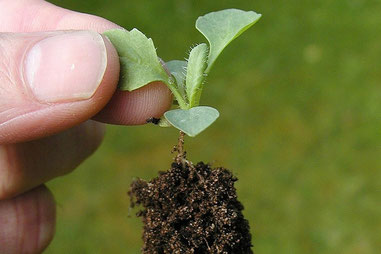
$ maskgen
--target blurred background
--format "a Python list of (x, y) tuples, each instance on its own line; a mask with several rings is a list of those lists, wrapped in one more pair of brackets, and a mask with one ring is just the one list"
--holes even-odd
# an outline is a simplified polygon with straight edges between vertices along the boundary
[[(136, 27), (154, 40), (159, 56), (165, 60), (183, 59), (191, 46), (205, 40), (194, 27), (195, 18), (209, 12), (232, 7), (262, 13), (263, 17), (258, 23), (230, 45), (220, 57), (210, 75), (201, 103), (219, 108), (221, 115), (218, 121), (198, 137), (185, 139), (190, 160), (208, 162), (231, 169), (240, 178), (236, 185), (239, 197), (245, 208), (244, 213), (251, 225), (255, 253), (337, 253), (356, 254), (379, 253), (381, 247), (381, 2), (376, 0), (302, 1), (234, 0), (207, 1), (175, 0), (145, 1), (117, 0), (56, 0), (51, 2), (66, 8), (101, 16), (130, 29)], [(153, 126), (133, 127), (121, 127), (109, 126), (108, 134), (101, 148), (74, 173), (49, 183), (58, 203), (58, 220), (56, 237), (46, 252), (50, 254), (101, 253), (140, 253), (142, 225), (130, 210), (126, 193), (132, 180), (136, 177), (147, 179), (154, 178), (159, 170), (168, 170), (173, 156), (170, 152), (178, 137), (178, 132), (173, 129), (164, 129)]]

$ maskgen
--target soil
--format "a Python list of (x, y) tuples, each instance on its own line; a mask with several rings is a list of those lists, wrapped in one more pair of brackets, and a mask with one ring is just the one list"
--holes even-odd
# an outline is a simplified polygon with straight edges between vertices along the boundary
[(152, 124), (158, 125), (160, 122), (160, 118), (151, 117), (147, 119), (146, 118), (146, 123), (154, 123)]
[(139, 178), (133, 182), (129, 193), (131, 200), (131, 205), (141, 205), (142, 209), (136, 214), (143, 219), (144, 226), (142, 254), (160, 254), (169, 253), (173, 254), (204, 253), (245, 254), (253, 253), (248, 221), (243, 216), (242, 211), (244, 207), (238, 200), (234, 184), (237, 180), (229, 170), (221, 167), (212, 169), (210, 165), (200, 162), (196, 166), (185, 159), (185, 154), (182, 150), (182, 140), (179, 140), (179, 154), (169, 170), (165, 172), (159, 172), (159, 176), (148, 182)]

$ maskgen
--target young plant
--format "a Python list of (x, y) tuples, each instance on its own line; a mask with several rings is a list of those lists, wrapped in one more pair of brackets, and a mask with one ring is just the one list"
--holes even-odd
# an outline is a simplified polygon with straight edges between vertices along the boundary
[(179, 108), (165, 112), (164, 116), (159, 123), (160, 126), (172, 126), (192, 137), (197, 135), (213, 123), (219, 116), (219, 112), (214, 108), (207, 106), (200, 106), (200, 100), (206, 78), (216, 59), (227, 45), (233, 40), (258, 21), (261, 15), (251, 11), (244, 11), (236, 9), (228, 9), (207, 14), (198, 18), (196, 22), (196, 28), (205, 36), (209, 43), (209, 45), (202, 43), (192, 48), (186, 61), (174, 60), (164, 63), (157, 55), (155, 47), (151, 38), (147, 38), (143, 33), (136, 29), (130, 31), (118, 29), (110, 30), (104, 33), (111, 41), (117, 50), (120, 58), (121, 68), (121, 74), (118, 89), (132, 91), (155, 81), (161, 81), (166, 84), (173, 94)]

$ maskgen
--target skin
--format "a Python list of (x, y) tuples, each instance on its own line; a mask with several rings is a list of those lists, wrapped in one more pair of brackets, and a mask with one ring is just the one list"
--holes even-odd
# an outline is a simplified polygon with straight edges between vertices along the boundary
[(5, 254), (40, 253), (44, 250), (53, 238), (55, 229), (55, 204), (53, 195), (43, 184), (52, 179), (69, 173), (94, 152), (101, 143), (104, 133), (104, 125), (100, 122), (125, 125), (134, 125), (143, 124), (149, 117), (159, 117), (170, 107), (172, 96), (164, 84), (154, 83), (133, 92), (116, 91), (119, 74), (119, 61), (115, 49), (107, 39), (103, 38), (107, 53), (107, 66), (99, 86), (91, 97), (76, 101), (65, 101), (53, 103), (42, 103), (23, 90), (25, 80), (21, 77), (20, 64), (15, 64), (23, 59), (24, 52), (39, 40), (47, 37), (47, 31), (78, 30), (91, 30), (99, 33), (119, 26), (99, 17), (63, 9), (41, 0), (0, 0), (0, 54), (6, 52), (8, 57), (0, 57), (0, 252)]

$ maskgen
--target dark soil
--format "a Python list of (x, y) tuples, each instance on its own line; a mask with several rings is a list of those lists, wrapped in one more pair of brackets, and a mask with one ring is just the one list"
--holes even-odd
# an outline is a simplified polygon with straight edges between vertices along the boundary
[(142, 218), (144, 225), (143, 239), (144, 243), (142, 250), (143, 254), (212, 253), (247, 254), (252, 253), (251, 235), (248, 222), (242, 215), (243, 205), (238, 201), (234, 184), (237, 180), (230, 171), (224, 168), (217, 168), (213, 169), (208, 165), (201, 162), (194, 166), (189, 162), (185, 160), (181, 163), (177, 158), (177, 162), (173, 163), (171, 169), (165, 172), (160, 172), (159, 176), (149, 182), (139, 179), (133, 182), (129, 193), (132, 206), (136, 204), (142, 205), (143, 209), (137, 215)]

